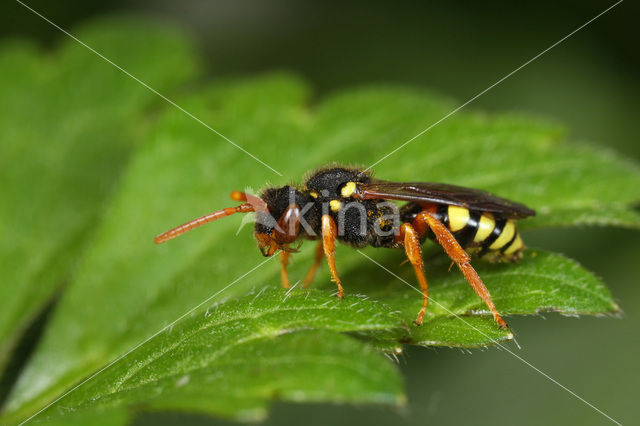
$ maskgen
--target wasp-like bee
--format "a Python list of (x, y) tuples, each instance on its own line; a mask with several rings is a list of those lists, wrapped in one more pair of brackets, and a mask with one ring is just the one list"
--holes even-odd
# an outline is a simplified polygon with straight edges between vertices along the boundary
[[(311, 283), (322, 260), (326, 256), (332, 279), (338, 287), (337, 297), (342, 298), (344, 293), (335, 263), (335, 240), (357, 247), (371, 246), (404, 249), (408, 259), (413, 266), (423, 294), (423, 303), (416, 320), (415, 325), (422, 325), (428, 301), (428, 285), (424, 275), (421, 245), (426, 238), (434, 239), (458, 266), (468, 282), (490, 309), (496, 322), (503, 328), (508, 327), (494, 306), (488, 290), (470, 263), (469, 254), (486, 257), (493, 261), (500, 260), (517, 261), (525, 247), (515, 227), (515, 220), (535, 215), (534, 211), (521, 204), (500, 198), (483, 191), (439, 183), (409, 182), (392, 182), (375, 179), (367, 172), (359, 169), (330, 166), (309, 174), (303, 187), (286, 186), (266, 189), (257, 197), (238, 191), (231, 192), (231, 199), (245, 202), (236, 207), (225, 208), (189, 222), (155, 237), (155, 243), (161, 243), (208, 222), (237, 213), (256, 212), (256, 220), (254, 234), (263, 256), (271, 256), (280, 250), (282, 286), (289, 288), (287, 269), (290, 253), (298, 251), (292, 244), (307, 239), (314, 240), (319, 239), (314, 262), (304, 280), (305, 287)], [(401, 208), (389, 200), (408, 202)]]

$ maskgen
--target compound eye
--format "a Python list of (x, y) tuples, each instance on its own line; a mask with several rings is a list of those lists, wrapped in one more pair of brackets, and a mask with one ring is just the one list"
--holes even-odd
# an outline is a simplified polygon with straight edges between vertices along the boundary
[(294, 204), (288, 207), (278, 221), (278, 225), (273, 232), (274, 239), (280, 244), (287, 244), (296, 240), (298, 235), (301, 217), (301, 211), (298, 205)]
[(343, 198), (347, 198), (352, 197), (356, 190), (356, 183), (352, 181), (350, 181), (343, 184), (338, 188), (340, 194)]

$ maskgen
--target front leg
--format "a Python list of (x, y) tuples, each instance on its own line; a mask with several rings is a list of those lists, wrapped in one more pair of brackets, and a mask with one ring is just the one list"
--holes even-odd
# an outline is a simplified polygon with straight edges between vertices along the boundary
[(290, 283), (287, 269), (290, 253), (284, 250), (280, 250), (281, 273), (281, 284), (284, 289), (290, 288)]
[(337, 227), (335, 221), (328, 215), (323, 215), (321, 220), (322, 242), (325, 255), (327, 259), (330, 271), (332, 276), (332, 280), (336, 283), (338, 290), (337, 298), (342, 299), (344, 295), (344, 291), (337, 273), (337, 270), (335, 264), (335, 241), (337, 234)]

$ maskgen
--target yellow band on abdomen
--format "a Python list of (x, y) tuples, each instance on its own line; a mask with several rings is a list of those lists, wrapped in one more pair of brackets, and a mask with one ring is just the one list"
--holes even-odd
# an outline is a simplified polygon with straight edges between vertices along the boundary
[(488, 213), (483, 213), (480, 219), (478, 224), (478, 228), (473, 241), (479, 243), (487, 239), (492, 232), (495, 226), (495, 221), (492, 215)]
[(467, 224), (469, 220), (470, 214), (468, 209), (462, 207), (454, 206), (449, 206), (448, 209), (449, 229), (453, 232), (463, 229)]
[(524, 245), (522, 240), (519, 234), (518, 234), (513, 242), (504, 252), (505, 255), (510, 255), (523, 248)]
[(490, 250), (499, 250), (512, 240), (516, 231), (515, 225), (512, 220), (508, 220), (505, 225), (500, 235), (489, 247)]

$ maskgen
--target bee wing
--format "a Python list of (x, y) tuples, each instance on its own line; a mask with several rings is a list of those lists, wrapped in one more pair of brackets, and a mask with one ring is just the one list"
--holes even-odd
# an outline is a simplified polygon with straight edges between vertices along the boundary
[(384, 199), (414, 202), (420, 204), (440, 204), (460, 206), (471, 210), (491, 212), (499, 216), (511, 219), (519, 219), (535, 215), (535, 211), (522, 204), (498, 197), (485, 191), (441, 183), (419, 182), (393, 182), (378, 180), (373, 180), (368, 183), (358, 183), (353, 197), (360, 199)]

